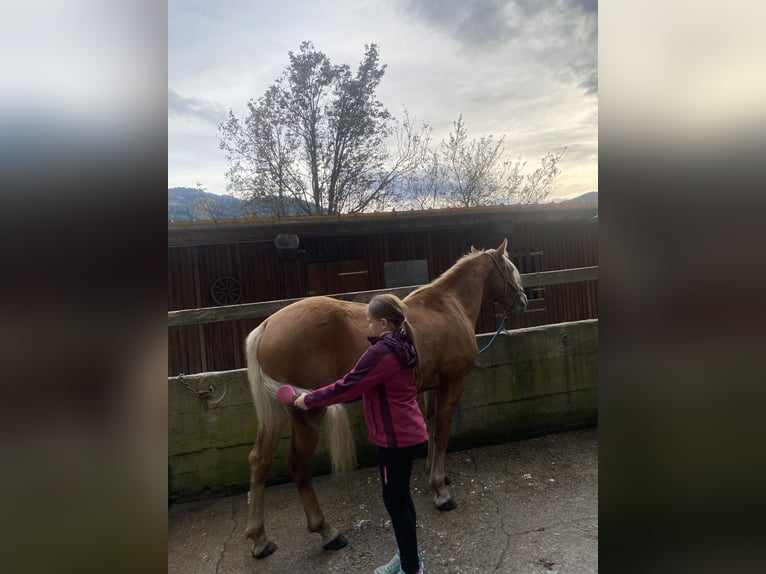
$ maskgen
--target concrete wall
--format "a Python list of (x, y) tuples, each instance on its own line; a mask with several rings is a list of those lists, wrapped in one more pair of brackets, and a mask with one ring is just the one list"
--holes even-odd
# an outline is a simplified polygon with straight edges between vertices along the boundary
[[(468, 378), (453, 424), (449, 449), (464, 448), (525, 438), (536, 435), (597, 424), (597, 382), (598, 320), (586, 320), (517, 330), (500, 335), (489, 349), (477, 357), (476, 366)], [(246, 490), (249, 478), (247, 456), (256, 435), (257, 422), (244, 369), (169, 378), (169, 494), (171, 502)], [(347, 406), (357, 446), (357, 455), (361, 466), (373, 464), (375, 449), (368, 441), (359, 402)], [(289, 480), (286, 461), (290, 437), (289, 424), (273, 462), (270, 481), (277, 482)], [(322, 435), (315, 465), (316, 474), (329, 473), (329, 459), (325, 441)], [(202, 400), (191, 390), (206, 390), (212, 385), (214, 389), (210, 400)], [(489, 341), (493, 334), (477, 335), (479, 349)]]

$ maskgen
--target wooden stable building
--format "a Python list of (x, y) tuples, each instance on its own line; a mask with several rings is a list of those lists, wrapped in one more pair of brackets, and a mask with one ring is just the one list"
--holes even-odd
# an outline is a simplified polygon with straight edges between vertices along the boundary
[[(508, 206), (384, 213), (168, 223), (168, 304), (171, 311), (418, 285), (434, 280), (473, 247), (494, 248), (508, 237), (510, 254), (522, 274), (584, 267), (597, 266), (597, 202), (580, 202), (542, 205)], [(266, 317), (169, 327), (168, 375), (244, 368), (244, 337)], [(506, 325), (509, 329), (597, 317), (597, 281), (592, 280), (528, 289), (528, 312), (511, 316)], [(477, 326), (477, 334), (496, 330), (503, 311), (484, 307)]]

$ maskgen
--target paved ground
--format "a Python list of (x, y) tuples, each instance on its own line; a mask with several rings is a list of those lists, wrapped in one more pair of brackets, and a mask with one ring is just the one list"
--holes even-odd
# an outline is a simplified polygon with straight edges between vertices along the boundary
[[(424, 563), (429, 574), (530, 573), (591, 573), (597, 571), (598, 525), (597, 515), (598, 435), (595, 429), (546, 436), (525, 441), (448, 453), (447, 472), (452, 479), (451, 493), (459, 508), (445, 514), (434, 509), (422, 458), (417, 460), (413, 476), (413, 495), (418, 515), (419, 544), (424, 551)], [(336, 552), (322, 550), (319, 535), (308, 533), (303, 511), (292, 484), (269, 487), (266, 494), (266, 527), (271, 539), (280, 547), (276, 553), (260, 561), (252, 558), (244, 532), (247, 513), (246, 494), (171, 506), (169, 513), (168, 572), (188, 574), (240, 574), (367, 573), (388, 560), (395, 550), (394, 536), (379, 494), (379, 481), (375, 467), (335, 477), (327, 476), (315, 478), (315, 488), (326, 517), (348, 537), (348, 546)]]

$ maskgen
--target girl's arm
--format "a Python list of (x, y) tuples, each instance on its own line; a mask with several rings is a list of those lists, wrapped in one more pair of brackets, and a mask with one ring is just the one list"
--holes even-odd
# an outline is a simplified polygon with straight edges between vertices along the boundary
[(308, 409), (328, 406), (334, 404), (350, 402), (360, 397), (364, 392), (384, 382), (390, 374), (389, 362), (385, 358), (391, 353), (382, 345), (372, 347), (365, 352), (351, 371), (342, 378), (326, 386), (301, 395), (295, 402), (295, 407)]

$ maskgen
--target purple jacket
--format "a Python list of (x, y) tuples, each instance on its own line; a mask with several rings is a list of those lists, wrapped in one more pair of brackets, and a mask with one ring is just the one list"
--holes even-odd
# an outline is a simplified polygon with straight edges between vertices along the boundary
[(417, 362), (415, 350), (411, 343), (398, 332), (388, 332), (377, 338), (369, 337), (373, 344), (360, 358), (350, 372), (337, 381), (308, 393), (305, 398), (305, 405), (309, 408), (325, 407), (333, 404), (351, 402), (361, 396), (369, 440), (378, 446), (387, 447), (407, 447), (425, 442), (428, 438), (424, 419), (417, 402), (417, 390), (414, 380), (414, 367)]

